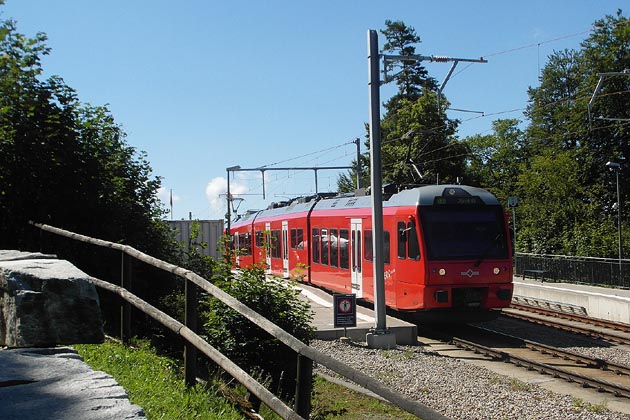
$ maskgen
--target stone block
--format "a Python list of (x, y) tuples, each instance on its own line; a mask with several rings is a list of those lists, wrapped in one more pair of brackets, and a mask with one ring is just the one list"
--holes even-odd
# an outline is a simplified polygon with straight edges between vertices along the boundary
[(55, 259), (54, 256), (16, 251), (2, 251), (0, 255), (0, 345), (11, 347), (38, 347), (84, 343), (101, 343), (104, 338), (98, 295), (94, 285), (87, 280), (88, 276), (67, 261)]

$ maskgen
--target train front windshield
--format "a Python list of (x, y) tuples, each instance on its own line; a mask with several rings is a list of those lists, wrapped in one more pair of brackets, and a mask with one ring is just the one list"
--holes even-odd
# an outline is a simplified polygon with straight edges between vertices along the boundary
[(420, 216), (424, 238), (429, 260), (465, 260), (472, 259), (480, 262), (486, 259), (508, 259), (508, 236), (505, 229), (503, 211), (499, 206), (477, 207), (453, 206), (437, 206), (435, 207), (420, 207)]

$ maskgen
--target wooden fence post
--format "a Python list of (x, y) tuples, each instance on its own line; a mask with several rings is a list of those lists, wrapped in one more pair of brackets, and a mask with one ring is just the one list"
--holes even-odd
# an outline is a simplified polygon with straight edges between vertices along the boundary
[[(190, 281), (185, 280), (185, 324), (189, 329), (195, 333), (197, 333), (197, 317), (198, 293), (197, 286)], [(187, 386), (191, 387), (196, 384), (197, 370), (197, 348), (193, 345), (187, 342), (186, 341), (184, 354), (185, 376), (185, 382)]]
[(310, 415), (311, 407), (312, 379), (313, 361), (309, 358), (301, 354), (298, 354), (297, 361), (297, 372), (295, 396), (294, 411), (303, 418), (308, 419)]
[[(131, 306), (127, 301), (123, 301), (120, 308), (120, 317), (121, 321), (120, 328), (120, 338), (123, 343), (128, 343), (131, 338)], [(121, 265), (121, 287), (127, 290), (131, 293), (132, 281), (132, 258), (124, 252), (122, 252)]]
[(44, 249), (44, 233), (45, 231), (41, 229), (39, 229), (39, 246), (40, 244), (39, 252), (43, 254), (45, 254)]

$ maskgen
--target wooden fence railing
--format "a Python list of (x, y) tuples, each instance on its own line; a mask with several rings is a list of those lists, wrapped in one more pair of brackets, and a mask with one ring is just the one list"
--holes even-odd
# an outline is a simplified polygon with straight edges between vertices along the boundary
[[(438, 412), (416, 401), (410, 399), (388, 388), (375, 379), (305, 344), (194, 272), (163, 261), (143, 253), (130, 246), (110, 242), (86, 236), (44, 224), (31, 222), (32, 225), (42, 230), (78, 241), (121, 251), (123, 257), (121, 267), (121, 284), (125, 286), (125, 277), (129, 277), (130, 263), (125, 256), (129, 256), (150, 265), (174, 274), (186, 280), (187, 291), (186, 299), (193, 299), (186, 302), (186, 325), (183, 324), (134, 295), (125, 288), (96, 278), (89, 278), (95, 285), (112, 292), (179, 335), (187, 341), (185, 356), (186, 381), (190, 384), (194, 383), (195, 355), (194, 350), (199, 350), (228, 373), (276, 413), (284, 419), (308, 419), (310, 412), (310, 405), (313, 361), (320, 364), (380, 396), (394, 405), (425, 420), (450, 420)], [(298, 354), (298, 374), (294, 406), (293, 410), (244, 371), (195, 333), (193, 323), (196, 318), (193, 302), (196, 302), (195, 293), (191, 291), (193, 287), (188, 288), (190, 282), (221, 301), (289, 347)], [(123, 311), (121, 330), (123, 334), (129, 323), (128, 309)]]

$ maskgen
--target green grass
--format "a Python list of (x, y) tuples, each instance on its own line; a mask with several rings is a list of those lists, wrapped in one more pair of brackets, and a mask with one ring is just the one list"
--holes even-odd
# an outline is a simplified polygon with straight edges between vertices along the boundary
[(227, 400), (220, 395), (217, 386), (211, 384), (207, 386), (198, 385), (190, 389), (185, 387), (180, 367), (170, 359), (158, 356), (147, 344), (140, 343), (138, 348), (131, 348), (109, 341), (100, 345), (75, 345), (78, 352), (93, 369), (103, 371), (113, 376), (128, 393), (131, 402), (140, 406), (144, 409), (147, 419), (181, 420), (196, 419), (242, 419), (244, 415)]
[(314, 387), (314, 397), (312, 401), (313, 407), (311, 418), (315, 420), (328, 420), (332, 419), (347, 420), (357, 420), (370, 419), (391, 420), (395, 419), (406, 420), (417, 420), (417, 417), (386, 403), (374, 398), (352, 391), (342, 386), (327, 381), (320, 377), (316, 377)]
[[(213, 384), (186, 389), (184, 384), (181, 366), (169, 358), (158, 356), (152, 348), (144, 342), (136, 343), (135, 347), (127, 347), (112, 340), (100, 345), (75, 345), (78, 352), (93, 369), (103, 371), (113, 376), (122, 387), (128, 392), (131, 402), (142, 407), (148, 420), (229, 419), (244, 419), (244, 415), (219, 391), (219, 385)], [(317, 377), (315, 377), (311, 420), (351, 420), (368, 419), (392, 420), (396, 419), (407, 420), (418, 418), (389, 404)], [(262, 406), (261, 415), (267, 420), (280, 419), (269, 408)], [(241, 388), (235, 394), (245, 394)]]

